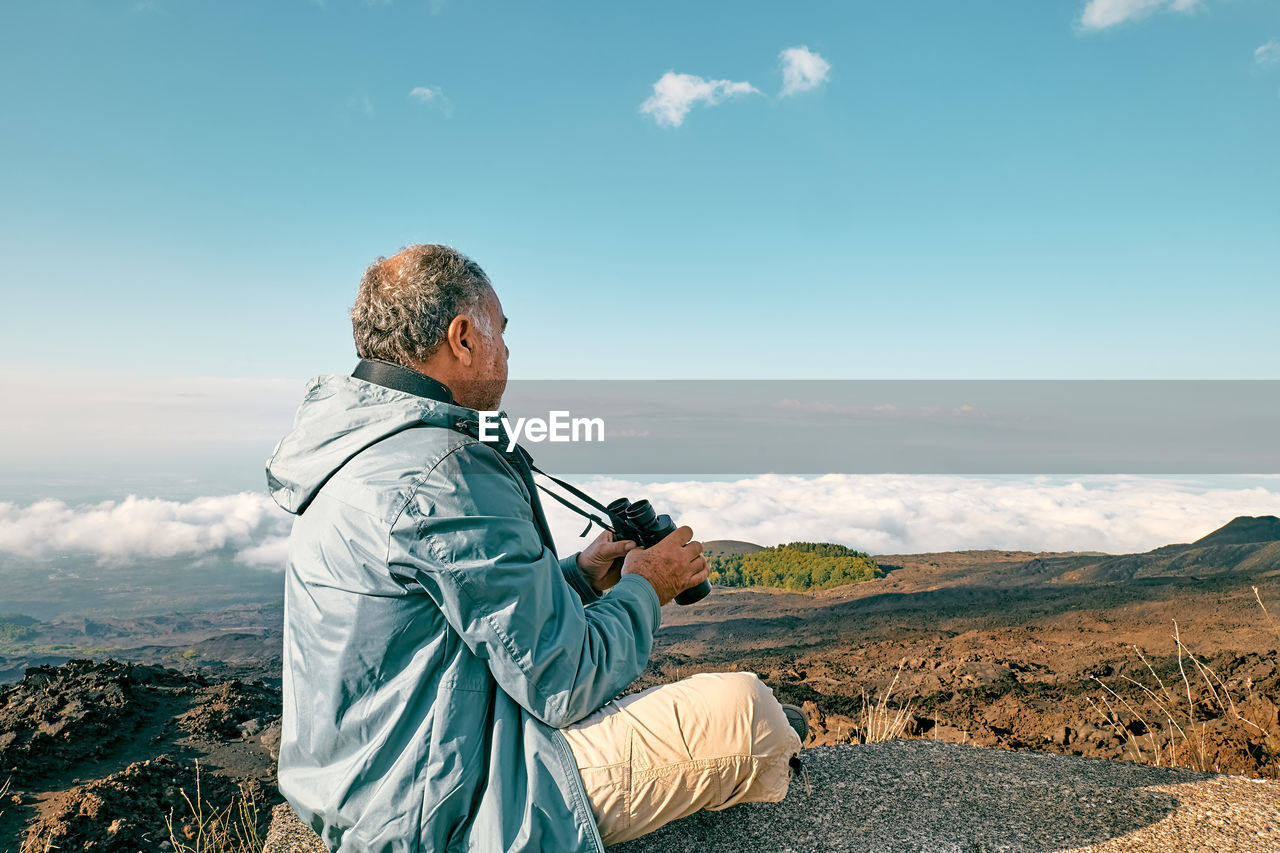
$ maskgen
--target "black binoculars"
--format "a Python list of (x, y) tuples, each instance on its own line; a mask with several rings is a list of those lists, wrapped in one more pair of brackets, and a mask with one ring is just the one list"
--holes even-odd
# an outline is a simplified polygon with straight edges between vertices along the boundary
[[(624, 497), (612, 502), (605, 508), (612, 522), (616, 539), (631, 539), (644, 548), (650, 547), (660, 541), (676, 529), (676, 525), (668, 514), (656, 515), (648, 499), (632, 502)], [(701, 600), (711, 591), (710, 584), (705, 580), (676, 595), (675, 602), (681, 605), (689, 605)]]

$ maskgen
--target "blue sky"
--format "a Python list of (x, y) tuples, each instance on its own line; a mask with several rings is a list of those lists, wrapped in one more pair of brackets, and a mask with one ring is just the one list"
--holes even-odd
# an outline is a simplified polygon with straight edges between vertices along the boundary
[[(0, 365), (93, 373), (109, 385), (145, 369), (166, 375), (288, 380), (351, 367), (348, 308), (364, 265), (410, 241), (448, 242), (471, 254), (491, 273), (510, 317), (513, 378), (1151, 378), (1276, 378), (1280, 297), (1280, 5), (1268, 0), (1045, 0), (1041, 2), (532, 4), (453, 1), (198, 3), (181, 0), (41, 0), (0, 8), (0, 248)], [(673, 127), (640, 110), (667, 72), (701, 77), (711, 91), (750, 90), (694, 105)], [(783, 51), (802, 47), (827, 69), (784, 97)]]
[[(0, 552), (35, 559), (52, 547), (89, 548), (67, 531), (132, 531), (119, 556), (148, 556), (166, 524), (191, 534), (180, 555), (230, 543), (275, 564), (285, 525), (262, 493), (261, 464), (288, 425), (306, 377), (353, 366), (348, 311), (363, 267), (409, 242), (449, 242), (489, 270), (509, 317), (512, 379), (721, 379), (1280, 378), (1280, 4), (1269, 0), (1015, 0), (1000, 2), (606, 3), (110, 0), (15, 0), (0, 5), (0, 394), (10, 403), (0, 421)], [(1129, 549), (1198, 537), (1235, 514), (1276, 512), (1280, 480), (1026, 479), (1020, 481), (858, 477), (776, 480), (764, 474), (735, 483), (597, 484), (600, 489), (648, 490), (710, 537), (734, 535), (770, 542), (810, 536), (876, 549), (1009, 546)]]

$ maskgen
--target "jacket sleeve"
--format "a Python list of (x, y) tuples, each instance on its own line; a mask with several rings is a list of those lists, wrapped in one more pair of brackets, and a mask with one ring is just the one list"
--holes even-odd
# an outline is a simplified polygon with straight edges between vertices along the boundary
[(577, 564), (577, 558), (580, 552), (576, 552), (559, 560), (560, 569), (565, 579), (577, 593), (583, 604), (589, 604), (599, 599), (602, 594), (596, 591)]
[(447, 455), (426, 477), (392, 528), (388, 562), (401, 579), (421, 586), (471, 651), (486, 662), (499, 686), (538, 719), (558, 729), (582, 719), (625, 689), (646, 667), (660, 616), (658, 597), (648, 581), (636, 575), (624, 576), (608, 593), (585, 606), (565, 577), (562, 563), (540, 539), (523, 482), (495, 448), (472, 442)]

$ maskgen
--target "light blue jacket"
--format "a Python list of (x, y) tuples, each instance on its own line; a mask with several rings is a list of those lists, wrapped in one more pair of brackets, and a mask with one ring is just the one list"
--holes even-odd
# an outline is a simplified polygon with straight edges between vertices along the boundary
[(485, 444), (451, 426), (477, 420), (476, 411), (382, 387), (350, 376), (328, 375), (312, 380), (294, 423), (267, 464), (268, 488), (278, 504), (295, 514), (286, 573), (283, 672), (283, 728), (279, 759), (280, 792), (334, 851), (597, 851), (603, 849), (572, 755), (558, 728), (574, 723), (623, 691), (646, 666), (660, 616), (657, 595), (646, 579), (628, 574), (605, 596), (597, 596), (581, 576), (573, 557), (558, 560), (507, 444)]

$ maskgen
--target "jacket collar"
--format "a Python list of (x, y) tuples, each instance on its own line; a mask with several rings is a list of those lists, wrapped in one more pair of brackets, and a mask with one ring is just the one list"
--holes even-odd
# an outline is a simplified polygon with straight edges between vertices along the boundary
[[(448, 386), (429, 376), (407, 367), (380, 359), (361, 359), (350, 377), (355, 379), (422, 399), (431, 401), (421, 416), (421, 422), (444, 426), (479, 439), (480, 414), (475, 410), (456, 403)], [(505, 411), (498, 411), (499, 421), (490, 427), (491, 435), (495, 428), (498, 437), (493, 446), (508, 458), (519, 455), (526, 466), (533, 462), (525, 448), (517, 446), (514, 452), (508, 452), (509, 437), (503, 422), (506, 416)]]
[(352, 374), (355, 378), (395, 390), (425, 398), (451, 404), (455, 402), (451, 390), (444, 384), (416, 370), (384, 360), (367, 358), (360, 360)]
[[(422, 422), (451, 428), (478, 437), (479, 425), (479, 412), (456, 403), (450, 389), (444, 384), (433, 378), (413, 369), (381, 359), (361, 359), (352, 374), (351, 378), (417, 398), (428, 402), (421, 416)], [(500, 446), (505, 448), (507, 440), (506, 433), (499, 422), (498, 428), (501, 438)]]
[[(454, 418), (450, 427), (478, 438), (479, 423), (475, 411), (455, 405), (451, 390), (441, 382), (417, 371), (394, 363), (378, 359), (361, 359), (352, 373), (352, 377), (393, 390), (447, 404), (456, 411), (467, 412), (469, 416)], [(516, 445), (513, 452), (506, 451), (507, 439), (505, 428), (499, 423), (500, 439), (496, 449), (512, 461), (516, 470), (525, 484), (540, 537), (546, 546), (555, 552), (554, 540), (543, 510), (532, 474), (532, 459), (524, 448)], [(430, 419), (425, 415), (423, 421)]]

